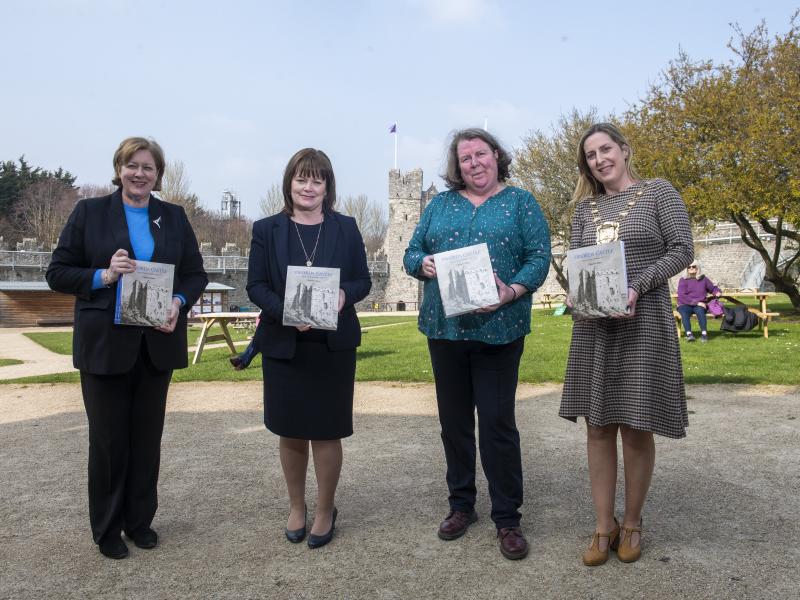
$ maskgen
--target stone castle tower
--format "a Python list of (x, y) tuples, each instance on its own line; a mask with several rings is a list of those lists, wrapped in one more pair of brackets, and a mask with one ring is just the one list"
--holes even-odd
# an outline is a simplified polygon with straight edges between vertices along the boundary
[(384, 300), (393, 307), (398, 303), (403, 302), (409, 310), (418, 309), (418, 303), (421, 299), (421, 282), (405, 273), (403, 266), (403, 255), (426, 204), (437, 192), (434, 184), (423, 192), (423, 173), (421, 169), (415, 169), (405, 174), (393, 168), (389, 173), (389, 224), (383, 248), (389, 267), (389, 273)]

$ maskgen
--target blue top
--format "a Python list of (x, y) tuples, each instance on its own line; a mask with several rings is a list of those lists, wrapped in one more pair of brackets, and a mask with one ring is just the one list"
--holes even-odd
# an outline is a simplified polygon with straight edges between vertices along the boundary
[(532, 293), (544, 282), (549, 269), (551, 250), (549, 229), (537, 201), (528, 191), (508, 186), (476, 207), (457, 191), (445, 191), (434, 197), (425, 209), (405, 252), (404, 265), (406, 273), (424, 281), (424, 296), (419, 315), (419, 330), (429, 338), (455, 340), (475, 340), (493, 344), (504, 344), (530, 333), (531, 295), (527, 293), (489, 313), (471, 313), (446, 319), (442, 304), (437, 280), (419, 276), (424, 256), (486, 242), (492, 263), (500, 279), (508, 285), (515, 283), (523, 285)]
[(149, 211), (148, 207), (132, 207), (128, 205), (123, 205), (131, 244), (136, 260), (150, 261), (152, 257), (154, 249), (154, 240), (148, 223)]
[[(124, 210), (129, 236), (136, 260), (149, 261), (152, 259), (155, 244), (149, 225), (149, 207), (133, 207), (123, 203)], [(92, 289), (98, 289), (104, 286), (102, 282), (102, 273), (103, 269), (98, 269), (94, 275)], [(179, 294), (175, 294), (174, 297), (178, 297), (181, 301), (182, 305), (186, 303), (185, 298)]]

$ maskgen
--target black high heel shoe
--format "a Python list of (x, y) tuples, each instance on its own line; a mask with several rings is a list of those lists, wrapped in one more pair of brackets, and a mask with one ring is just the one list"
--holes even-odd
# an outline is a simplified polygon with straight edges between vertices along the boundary
[(295, 543), (300, 543), (305, 539), (306, 535), (307, 511), (307, 506), (304, 505), (304, 518), (303, 525), (301, 528), (293, 530), (285, 529), (285, 535), (288, 541)]
[(309, 549), (315, 549), (323, 546), (327, 544), (332, 540), (334, 532), (336, 519), (339, 511), (334, 507), (331, 526), (330, 530), (326, 534), (320, 535), (310, 534), (307, 542)]

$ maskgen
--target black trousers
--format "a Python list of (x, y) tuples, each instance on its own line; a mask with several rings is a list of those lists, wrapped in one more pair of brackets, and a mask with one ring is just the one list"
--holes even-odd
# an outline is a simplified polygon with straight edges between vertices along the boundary
[(476, 498), (475, 471), (476, 467), (475, 412), (477, 408), (481, 463), (488, 482), (492, 508), (491, 517), (497, 528), (519, 526), (521, 515), (519, 509), (523, 501), (523, 485), (519, 434), (515, 422), (515, 395), (518, 379), (518, 369), (524, 346), (524, 337), (507, 344), (493, 345), (475, 341), (456, 341), (429, 339), (428, 343), (435, 381), (441, 432), (447, 465), (450, 510), (472, 511)]
[(122, 530), (131, 533), (150, 527), (157, 508), (157, 488), (160, 460), (160, 448), (165, 414), (167, 393), (172, 371), (158, 371), (152, 364), (146, 350), (146, 344), (142, 343), (140, 354), (132, 370), (121, 375), (95, 375), (81, 372), (81, 385), (89, 426), (89, 442), (88, 481), (90, 521), (94, 542), (99, 544), (119, 536)]

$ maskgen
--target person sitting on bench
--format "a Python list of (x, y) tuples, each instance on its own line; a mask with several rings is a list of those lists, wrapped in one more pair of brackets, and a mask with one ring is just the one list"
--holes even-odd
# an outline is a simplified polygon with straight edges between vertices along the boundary
[(691, 328), (691, 315), (696, 314), (701, 333), (701, 342), (708, 342), (706, 313), (708, 309), (705, 299), (710, 295), (717, 297), (721, 296), (721, 290), (707, 277), (701, 274), (699, 264), (694, 260), (687, 269), (686, 277), (680, 278), (678, 286), (677, 309), (681, 316), (682, 323), (686, 333), (686, 341), (691, 342), (695, 341)]

